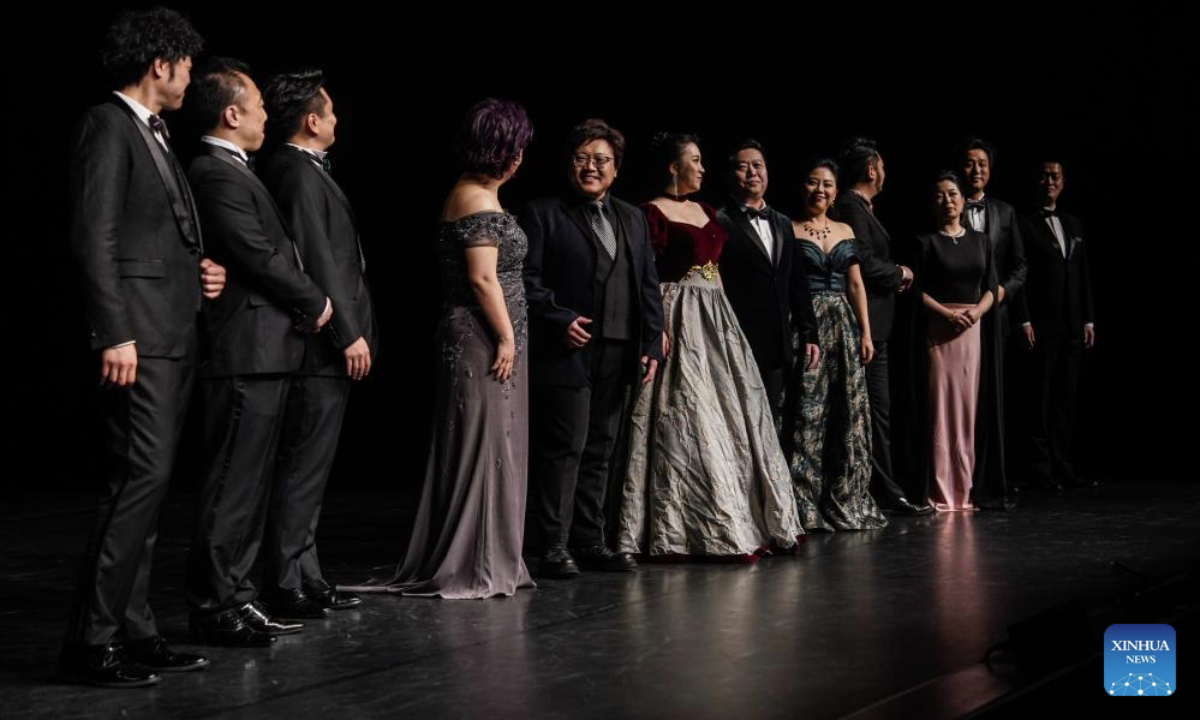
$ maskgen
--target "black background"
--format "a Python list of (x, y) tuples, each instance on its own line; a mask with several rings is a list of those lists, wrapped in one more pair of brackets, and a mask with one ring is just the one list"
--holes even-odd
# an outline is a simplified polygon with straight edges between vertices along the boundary
[[(1067, 164), (1062, 206), (1084, 218), (1096, 294), (1098, 343), (1085, 362), (1078, 450), (1083, 471), (1102, 477), (1178, 476), (1178, 451), (1191, 441), (1189, 351), (1195, 230), (1189, 229), (1196, 143), (1185, 127), (1184, 105), (1196, 100), (1195, 64), (1174, 33), (1183, 23), (1178, 9), (1139, 6), (1134, 16), (1047, 17), (991, 3), (979, 14), (954, 5), (922, 17), (898, 13), (874, 17), (865, 6), (829, 17), (807, 7), (736, 5), (708, 11), (695, 4), (656, 14), (609, 5), (586, 13), (567, 6), (458, 8), (338, 4), (266, 7), (231, 4), (180, 7), (207, 40), (207, 51), (248, 61), (261, 85), (272, 72), (307, 65), (323, 67), (339, 118), (334, 172), (357, 208), (383, 335), (383, 351), (371, 376), (353, 395), (335, 475), (345, 485), (416, 486), (423, 476), (431, 399), (432, 337), (441, 303), (432, 243), (443, 196), (455, 178), (448, 148), (459, 117), (472, 103), (491, 94), (524, 102), (536, 128), (522, 171), (500, 196), (508, 208), (558, 188), (563, 176), (562, 140), (574, 122), (600, 116), (625, 132), (630, 147), (613, 192), (638, 203), (656, 192), (644, 146), (652, 133), (661, 129), (697, 132), (709, 172), (702, 195), (715, 205), (724, 202), (724, 156), (733, 141), (751, 135), (767, 144), (772, 205), (795, 212), (801, 159), (832, 153), (847, 136), (866, 133), (880, 141), (889, 179), (876, 207), (901, 249), (928, 219), (928, 177), (951, 162), (949, 150), (960, 137), (980, 133), (998, 146), (989, 192), (1023, 209), (1031, 201), (1036, 161), (1049, 152)], [(76, 277), (66, 249), (66, 140), (81, 111), (105, 98), (96, 49), (117, 6), (46, 7), (10, 19), (5, 85), (8, 92), (6, 208), (8, 355), (7, 494), (95, 485), (97, 361), (87, 350)], [(168, 117), (178, 151), (188, 156), (197, 135), (179, 113)], [(199, 427), (191, 425), (183, 452), (181, 480), (194, 478)]]

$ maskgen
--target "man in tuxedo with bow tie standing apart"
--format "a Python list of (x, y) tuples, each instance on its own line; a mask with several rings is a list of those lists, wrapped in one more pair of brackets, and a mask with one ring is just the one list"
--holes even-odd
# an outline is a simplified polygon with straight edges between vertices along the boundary
[(717, 218), (729, 236), (721, 257), (721, 276), (724, 290), (753, 353), (778, 427), (788, 379), (793, 361), (792, 333), (794, 325), (804, 351), (803, 363), (810, 369), (819, 361), (816, 321), (807, 284), (801, 271), (793, 274), (794, 246), (796, 242), (790, 219), (767, 205), (765, 195), (768, 185), (768, 173), (763, 146), (756, 140), (748, 139), (739, 144), (729, 157), (729, 174), (733, 202), (718, 211)]
[(1008, 486), (1004, 436), (1004, 352), (1010, 332), (1009, 310), (1024, 285), (1027, 274), (1027, 266), (1021, 232), (1016, 213), (1012, 206), (986, 193), (995, 159), (995, 148), (981, 138), (971, 138), (960, 145), (957, 154), (967, 196), (963, 212), (964, 224), (988, 237), (994, 256), (994, 262), (999, 282), (994, 313), (998, 328), (999, 344), (994, 353), (984, 350), (985, 357), (993, 357), (996, 363), (994, 371), (985, 370), (980, 382), (992, 382), (995, 386), (990, 395), (981, 391), (980, 397), (993, 397), (998, 405), (995, 409), (980, 408), (980, 413), (995, 413), (999, 418), (998, 423), (983, 423), (977, 432), (974, 494), (977, 507), (982, 509), (1009, 510), (1015, 506), (1015, 499)]
[(187, 590), (193, 637), (212, 644), (251, 647), (269, 645), (275, 635), (300, 631), (302, 624), (280, 622), (265, 613), (249, 576), (262, 542), (291, 374), (303, 367), (306, 345), (303, 333), (320, 331), (334, 313), (331, 299), (304, 273), (304, 264), (285, 228), (285, 221), (265, 185), (251, 172), (249, 154), (262, 147), (266, 117), (262, 96), (242, 62), (216, 58), (197, 76), (190, 102), (201, 128), (209, 128), (188, 172), (213, 256), (228, 267), (228, 286), (220, 298), (206, 307), (207, 355), (201, 370), (206, 403), (205, 438), (208, 467), (202, 475), (201, 510), (189, 557)]
[(286, 228), (297, 248), (308, 275), (328, 294), (338, 311), (320, 334), (307, 334), (304, 365), (291, 377), (283, 432), (268, 519), (265, 558), (268, 610), (281, 617), (309, 616), (313, 606), (338, 611), (360, 604), (358, 596), (337, 592), (322, 576), (315, 539), (323, 496), (337, 448), (352, 381), (360, 381), (370, 373), (377, 335), (356, 219), (348, 199), (332, 176), (328, 150), (333, 145), (338, 120), (320, 70), (278, 74), (268, 83), (265, 96), (269, 119), (268, 134), (279, 145), (261, 166), (261, 175), (281, 210)]
[(1082, 225), (1077, 217), (1059, 210), (1058, 201), (1064, 182), (1064, 167), (1058, 160), (1041, 163), (1038, 185), (1041, 209), (1020, 217), (1028, 264), (1027, 283), (1014, 308), (1015, 319), (1020, 324), (1025, 346), (1033, 353), (1037, 381), (1029, 398), (1031, 464), (1035, 482), (1046, 487), (1096, 487), (1096, 482), (1079, 478), (1074, 472), (1070, 458), (1072, 432), (1074, 428), (1079, 372), (1084, 350), (1093, 346), (1095, 336), (1092, 292)]
[(99, 352), (104, 397), (105, 491), (84, 561), (60, 668), (67, 677), (106, 687), (140, 687), (160, 682), (159, 672), (196, 670), (209, 664), (202, 656), (173, 652), (163, 643), (147, 600), (159, 505), (166, 493), (193, 388), (199, 346), (201, 297), (217, 298), (225, 283), (225, 270), (206, 256), (196, 207), (160, 112), (179, 109), (190, 81), (192, 57), (202, 49), (202, 39), (185, 18), (172, 10), (125, 12), (108, 28), (101, 55), (114, 94), (107, 101), (88, 110), (76, 128), (71, 147), (70, 188), (70, 247), (84, 275), (84, 301), (93, 349)]

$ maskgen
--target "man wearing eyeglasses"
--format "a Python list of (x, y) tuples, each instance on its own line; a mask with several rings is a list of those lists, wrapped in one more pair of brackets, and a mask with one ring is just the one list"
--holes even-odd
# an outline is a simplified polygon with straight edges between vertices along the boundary
[(573, 129), (568, 144), (568, 192), (532, 201), (519, 218), (529, 243), (524, 272), (530, 331), (531, 407), (530, 475), (537, 488), (543, 555), (537, 574), (544, 578), (571, 578), (582, 570), (629, 571), (637, 565), (630, 555), (610, 551), (604, 540), (604, 512), (610, 460), (614, 450), (624, 392), (633, 381), (652, 382), (663, 354), (661, 297), (645, 217), (640, 210), (608, 193), (621, 165), (625, 142), (621, 133), (600, 119), (588, 119)]

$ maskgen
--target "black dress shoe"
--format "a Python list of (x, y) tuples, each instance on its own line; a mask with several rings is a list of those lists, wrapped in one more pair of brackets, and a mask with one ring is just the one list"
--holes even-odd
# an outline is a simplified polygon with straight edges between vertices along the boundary
[(283, 622), (270, 617), (258, 601), (253, 601), (236, 608), (236, 611), (243, 622), (252, 629), (270, 636), (275, 636), (296, 633), (303, 630), (305, 624), (297, 622)]
[(322, 607), (331, 610), (342, 610), (361, 605), (361, 597), (352, 593), (338, 591), (323, 580), (305, 584), (304, 593), (308, 598)]
[(149, 638), (125, 643), (126, 654), (129, 659), (139, 665), (154, 670), (164, 672), (184, 672), (200, 669), (209, 665), (208, 659), (201, 655), (173, 652), (166, 644), (162, 637), (156, 636)]
[(280, 590), (263, 599), (263, 603), (272, 618), (292, 620), (307, 619), (326, 619), (330, 613), (324, 606), (312, 600), (299, 588), (294, 588), (289, 590)]
[(919, 506), (912, 503), (906, 498), (898, 498), (891, 507), (887, 508), (893, 515), (912, 516), (924, 516), (932, 514), (933, 510), (927, 505)]
[(539, 565), (537, 574), (539, 578), (556, 579), (568, 579), (579, 575), (579, 568), (564, 546), (556, 546), (549, 548), (543, 556)]
[(193, 640), (201, 644), (234, 647), (268, 647), (275, 641), (274, 637), (252, 627), (243, 621), (238, 609), (230, 609), (209, 615), (192, 615), (190, 619), (190, 629)]
[(1015, 498), (1006, 498), (1002, 499), (991, 499), (980, 501), (975, 503), (976, 509), (991, 512), (1010, 512), (1015, 510), (1017, 506)]
[(145, 687), (157, 684), (161, 681), (161, 676), (152, 670), (128, 661), (120, 645), (115, 642), (104, 645), (80, 645), (64, 648), (60, 661), (60, 673), (64, 679), (76, 682), (82, 682), (101, 687), (114, 688), (128, 688)]
[(1073, 476), (1063, 481), (1063, 485), (1070, 488), (1077, 489), (1090, 489), (1097, 488), (1099, 484), (1097, 481), (1091, 479), (1081, 478), (1077, 476)]
[(574, 549), (570, 554), (576, 561), (579, 567), (588, 571), (615, 572), (626, 572), (631, 571), (637, 567), (637, 563), (629, 553), (614, 553), (607, 546), (600, 544)]

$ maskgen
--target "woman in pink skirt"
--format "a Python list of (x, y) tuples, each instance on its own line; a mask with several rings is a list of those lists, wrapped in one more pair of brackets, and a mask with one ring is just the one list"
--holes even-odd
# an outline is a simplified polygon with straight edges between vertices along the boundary
[(920, 255), (915, 275), (921, 286), (924, 321), (923, 349), (926, 368), (929, 453), (927, 472), (930, 504), (938, 511), (975, 510), (971, 495), (975, 465), (976, 426), (993, 403), (980, 401), (980, 380), (991, 365), (987, 357), (996, 344), (984, 340), (992, 324), (983, 320), (993, 305), (997, 280), (990, 243), (986, 236), (968, 228), (959, 221), (965, 203), (957, 177), (950, 173), (942, 173), (935, 180), (933, 197), (938, 231), (917, 237)]

